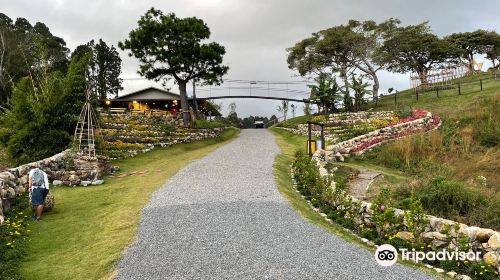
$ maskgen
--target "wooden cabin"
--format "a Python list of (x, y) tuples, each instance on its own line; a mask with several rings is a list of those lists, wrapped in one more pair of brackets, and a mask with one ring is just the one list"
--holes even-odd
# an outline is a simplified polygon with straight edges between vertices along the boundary
[[(103, 100), (101, 102), (101, 106), (106, 110), (116, 113), (145, 114), (149, 114), (154, 115), (170, 113), (174, 116), (181, 112), (180, 95), (161, 89), (154, 87), (150, 87), (144, 89), (123, 95), (113, 99)], [(206, 116), (221, 116), (220, 112), (209, 103), (202, 100), (197, 100), (198, 112)], [(190, 108), (194, 108), (194, 101), (190, 98), (189, 101)]]

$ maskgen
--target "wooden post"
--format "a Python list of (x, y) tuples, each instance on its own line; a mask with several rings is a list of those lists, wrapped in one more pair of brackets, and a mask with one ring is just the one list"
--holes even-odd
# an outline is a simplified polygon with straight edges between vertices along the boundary
[(483, 91), (483, 86), (482, 79), (480, 79), (480, 91)]
[(397, 92), (395, 92), (394, 96), (395, 106), (397, 103)]
[(458, 95), (461, 95), (461, 86), (459, 82), (458, 85)]
[(439, 97), (439, 87), (436, 87), (436, 93), (438, 99)]
[(311, 158), (312, 154), (311, 140), (312, 136), (311, 127), (311, 123), (308, 123), (308, 147), (309, 155)]
[(324, 131), (324, 127), (325, 126), (321, 125), (321, 140), (322, 150), (325, 150), (326, 145), (325, 142)]

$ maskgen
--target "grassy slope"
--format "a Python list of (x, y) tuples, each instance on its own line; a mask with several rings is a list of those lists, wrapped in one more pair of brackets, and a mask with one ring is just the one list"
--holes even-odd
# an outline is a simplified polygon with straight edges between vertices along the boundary
[[(454, 83), (461, 83), (461, 93), (459, 97), (457, 89), (441, 90), (437, 99), (435, 91), (422, 93), (417, 103), (413, 90), (400, 91), (397, 96), (397, 105), (394, 104), (394, 96), (388, 96), (382, 97), (377, 107), (370, 103), (374, 110), (397, 110), (403, 107), (421, 108), (432, 112), (440, 116), (443, 120), (443, 126), (437, 131), (431, 133), (438, 142), (435, 151), (429, 150), (426, 154), (420, 153), (418, 149), (410, 147), (418, 142), (419, 136), (392, 142), (382, 145), (368, 154), (373, 156), (350, 158), (346, 164), (359, 169), (367, 169), (378, 170), (385, 174), (385, 179), (377, 180), (372, 186), (369, 196), (375, 195), (381, 187), (395, 188), (399, 185), (409, 185), (404, 181), (413, 183), (415, 178), (419, 180), (439, 176), (443, 176), (453, 180), (464, 182), (468, 186), (478, 190), (488, 197), (494, 198), (500, 196), (500, 147), (488, 148), (480, 145), (474, 135), (469, 148), (465, 151), (464, 138), (462, 134), (469, 128), (475, 131), (481, 128), (480, 120), (484, 120), (484, 116), (490, 114), (494, 120), (498, 120), (498, 109), (500, 102), (500, 81), (492, 80), (490, 74), (483, 73), (455, 80)], [(416, 154), (410, 156), (414, 159), (409, 168), (403, 166), (399, 167), (387, 165), (380, 165), (382, 161), (389, 162), (403, 155), (393, 152), (406, 146)], [(485, 176), (488, 183), (487, 187), (480, 185), (475, 181), (478, 176)], [(483, 79), (483, 91), (480, 91), (479, 79)], [(294, 123), (302, 121), (296, 118), (289, 121)], [(453, 145), (449, 142), (452, 138)]]
[[(277, 128), (273, 128), (272, 131), (282, 152), (276, 157), (274, 165), (274, 175), (280, 192), (289, 202), (295, 210), (301, 214), (305, 220), (320, 226), (350, 242), (355, 243), (374, 252), (373, 248), (368, 246), (338, 224), (328, 222), (317, 212), (314, 211), (310, 206), (293, 187), (290, 175), (290, 166), (293, 161), (295, 152), (300, 149), (305, 150), (306, 137), (293, 134)], [(409, 266), (432, 274), (439, 279), (448, 279), (447, 277), (421, 265), (406, 261), (398, 261)]]
[[(451, 130), (451, 127), (467, 118), (476, 119), (482, 115), (491, 104), (493, 100), (500, 101), (500, 81), (496, 81), (491, 79), (483, 81), (483, 91), (480, 91), (478, 79), (492, 77), (488, 74), (482, 74), (459, 79), (455, 82), (476, 81), (473, 86), (470, 85), (462, 87), (462, 95), (458, 96), (456, 89), (448, 90), (440, 92), (440, 98), (436, 98), (435, 92), (429, 92), (417, 102), (411, 90), (398, 94), (398, 106), (395, 105), (393, 96), (389, 96), (383, 97), (379, 105), (374, 109), (379, 110), (394, 110), (403, 106), (408, 106), (421, 108), (432, 112), (438, 115), (444, 120), (443, 126), (439, 131), (444, 131)], [(449, 175), (463, 181), (470, 180), (473, 176), (482, 175), (490, 179), (496, 190), (500, 190), (494, 186), (500, 184), (500, 175), (497, 171), (500, 166), (500, 151), (498, 147), (488, 148), (481, 147), (474, 138), (469, 152), (453, 154), (449, 153), (445, 157), (433, 159), (436, 163), (445, 164), (452, 170)], [(473, 129), (477, 128), (474, 120), (470, 125)], [(468, 162), (466, 168), (462, 163)]]
[(42, 222), (33, 224), (31, 229), (33, 233), (28, 251), (28, 256), (21, 265), (21, 272), (26, 279), (106, 279), (112, 275), (115, 263), (121, 258), (125, 248), (132, 242), (138, 227), (141, 209), (148, 200), (152, 192), (156, 191), (163, 183), (192, 161), (200, 158), (226, 143), (239, 133), (235, 128), (225, 132), (221, 138), (199, 141), (156, 150), (136, 157), (115, 162), (122, 170), (112, 178), (107, 178), (105, 185), (92, 187), (59, 187), (52, 190), (56, 198), (56, 208), (44, 216)]
[[(436, 92), (432, 91), (420, 94), (418, 102), (412, 89), (397, 93), (397, 104), (394, 103), (394, 95), (385, 96), (380, 99), (378, 106), (374, 107), (377, 110), (394, 110), (401, 106), (408, 106), (422, 108), (436, 113), (443, 117), (455, 117), (461, 115), (462, 111), (466, 111), (468, 106), (472, 103), (484, 97), (490, 97), (500, 93), (500, 81), (486, 78), (491, 78), (491, 74), (484, 73), (458, 79), (454, 80), (453, 83), (472, 83), (470, 84), (462, 84), (461, 89), (461, 94), (459, 97), (457, 89), (443, 90), (439, 90), (439, 98), (436, 97)], [(483, 81), (483, 91), (480, 91), (479, 79), (487, 79)]]

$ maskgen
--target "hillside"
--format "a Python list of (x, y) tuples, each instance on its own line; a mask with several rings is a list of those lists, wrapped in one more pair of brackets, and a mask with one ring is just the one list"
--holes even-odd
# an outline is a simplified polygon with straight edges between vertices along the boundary
[[(346, 178), (362, 169), (381, 172), (384, 176), (375, 180), (366, 195), (367, 200), (375, 198), (382, 189), (389, 188), (397, 206), (404, 209), (411, 191), (420, 193), (428, 212), (470, 224), (496, 228), (500, 228), (500, 172), (500, 82), (492, 79), (490, 74), (485, 73), (453, 80), (454, 89), (440, 90), (438, 98), (435, 90), (419, 94), (418, 102), (413, 90), (407, 90), (397, 93), (397, 104), (394, 104), (394, 95), (382, 97), (378, 104), (368, 104), (367, 111), (394, 111), (395, 116), (403, 116), (416, 109), (426, 110), (441, 117), (442, 124), (440, 128), (431, 132), (404, 138), (381, 145), (363, 155), (347, 157), (345, 163), (337, 164), (346, 174)], [(300, 117), (288, 121), (281, 126), (294, 127), (308, 119)], [(460, 86), (461, 95), (458, 95), (458, 82)], [(480, 78), (484, 89), (480, 90)], [(329, 128), (328, 132), (336, 133)]]

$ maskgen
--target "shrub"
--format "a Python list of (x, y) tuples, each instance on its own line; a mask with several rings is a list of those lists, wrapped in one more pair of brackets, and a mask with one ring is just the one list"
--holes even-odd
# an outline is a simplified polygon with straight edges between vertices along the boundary
[(469, 214), (476, 208), (485, 203), (486, 199), (482, 194), (477, 191), (467, 188), (461, 183), (448, 180), (442, 177), (438, 177), (433, 180), (419, 192), (419, 194), (423, 207), (432, 214), (452, 218), (461, 215), (461, 216)]
[(478, 123), (477, 128), (474, 135), (482, 146), (489, 147), (494, 147), (500, 144), (500, 120), (496, 120), (491, 114), (482, 119), (483, 120)]
[(195, 128), (202, 129), (210, 129), (214, 128), (227, 127), (228, 125), (224, 123), (216, 121), (198, 120), (196, 120), (195, 123)]
[(376, 227), (379, 236), (383, 238), (388, 238), (388, 236), (395, 235), (399, 230), (402, 224), (402, 218), (395, 216), (395, 209), (390, 206), (391, 202), (391, 195), (389, 189), (382, 189), (378, 196), (374, 200), (372, 204), (371, 209), (373, 212), (373, 217), (372, 219)]
[(30, 230), (28, 230), (29, 213), (28, 203), (29, 199), (27, 194), (26, 194), (16, 199), (16, 205), (9, 211), (5, 215), (6, 220), (4, 225), (0, 226), (0, 279), (23, 279), (18, 270), (19, 263), (25, 255), (25, 250), (26, 242), (29, 241), (29, 234)]
[(404, 217), (406, 222), (406, 224), (409, 230), (413, 235), (417, 244), (423, 244), (423, 240), (421, 239), (421, 235), (424, 231), (429, 222), (428, 218), (424, 211), (422, 204), (419, 198), (412, 192), (409, 203), (409, 210), (404, 213)]

